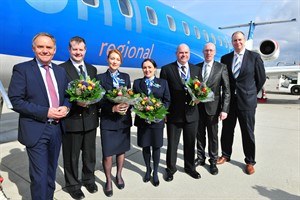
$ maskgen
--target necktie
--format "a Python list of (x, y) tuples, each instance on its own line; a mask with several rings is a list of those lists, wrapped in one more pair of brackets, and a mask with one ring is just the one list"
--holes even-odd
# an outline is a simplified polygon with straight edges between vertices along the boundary
[(54, 85), (53, 81), (50, 74), (49, 67), (50, 66), (45, 65), (44, 67), (46, 71), (46, 80), (49, 94), (51, 99), (52, 107), (56, 107), (55, 108), (59, 107), (59, 103), (58, 98)]
[(203, 81), (206, 82), (208, 78), (208, 69), (209, 65), (207, 64), (205, 64), (204, 68), (204, 72)]
[(85, 80), (86, 78), (85, 73), (83, 69), (83, 66), (81, 65), (79, 65), (80, 73), (83, 77)]
[(145, 79), (145, 82), (147, 86), (147, 91), (149, 96), (151, 92), (151, 88), (153, 84), (153, 81), (149, 79)]
[(239, 54), (236, 54), (236, 57), (234, 62), (233, 71), (233, 75), (235, 79), (237, 78), (240, 72), (241, 63), (240, 56)]
[(182, 79), (185, 79), (186, 77), (186, 67), (185, 66), (181, 66), (182, 71), (181, 76)]

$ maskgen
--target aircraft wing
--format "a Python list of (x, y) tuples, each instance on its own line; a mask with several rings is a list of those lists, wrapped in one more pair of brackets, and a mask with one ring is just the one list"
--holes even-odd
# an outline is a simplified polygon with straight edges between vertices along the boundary
[(287, 66), (275, 66), (265, 67), (266, 73), (268, 75), (279, 75), (289, 73), (295, 73), (300, 72), (300, 66), (298, 65), (289, 65)]

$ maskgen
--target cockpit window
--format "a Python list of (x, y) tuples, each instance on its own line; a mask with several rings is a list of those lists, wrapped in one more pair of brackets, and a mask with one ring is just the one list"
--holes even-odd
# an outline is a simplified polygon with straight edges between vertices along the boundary
[(188, 37), (190, 34), (190, 30), (188, 25), (184, 20), (182, 23), (184, 31), (184, 32)]
[(123, 15), (127, 17), (131, 17), (133, 16), (132, 7), (129, 1), (130, 0), (118, 0), (120, 10)]
[(175, 31), (176, 31), (176, 25), (173, 17), (169, 15), (167, 15), (167, 19), (169, 27), (170, 30)]
[(155, 10), (148, 6), (147, 5), (146, 10), (149, 22), (151, 23), (149, 24), (156, 25), (158, 24), (157, 16)]
[(201, 37), (200, 31), (199, 31), (198, 27), (194, 26), (194, 29), (197, 40), (198, 39), (202, 38)]
[(82, 2), (90, 6), (94, 7), (98, 7), (99, 5), (99, 0), (82, 0)]

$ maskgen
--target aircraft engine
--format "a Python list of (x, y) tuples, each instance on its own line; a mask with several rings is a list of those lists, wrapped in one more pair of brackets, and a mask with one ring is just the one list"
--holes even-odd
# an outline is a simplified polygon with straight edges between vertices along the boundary
[(276, 41), (272, 40), (268, 39), (270, 40), (265, 40), (260, 43), (259, 48), (259, 52), (263, 60), (274, 60), (278, 58), (280, 51), (278, 43)]

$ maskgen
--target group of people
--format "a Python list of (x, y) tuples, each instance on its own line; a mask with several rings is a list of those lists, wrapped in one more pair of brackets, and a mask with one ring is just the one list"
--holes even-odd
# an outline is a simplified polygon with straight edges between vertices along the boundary
[[(176, 61), (161, 67), (160, 78), (156, 77), (157, 65), (153, 59), (148, 58), (143, 61), (141, 65), (144, 77), (134, 80), (132, 88), (129, 75), (120, 71), (120, 67), (122, 63), (122, 53), (116, 49), (110, 50), (107, 56), (108, 68), (105, 73), (97, 74), (96, 68), (85, 61), (86, 43), (83, 38), (76, 36), (70, 39), (68, 48), (70, 55), (69, 60), (59, 65), (54, 64), (52, 60), (56, 51), (56, 39), (48, 33), (39, 33), (32, 39), (32, 49), (35, 55), (34, 59), (14, 66), (8, 94), (15, 111), (19, 113), (19, 123), (18, 140), (25, 145), (29, 159), (30, 187), (33, 200), (53, 199), (55, 187), (55, 179), (61, 145), (62, 149), (65, 183), (66, 190), (73, 199), (83, 199), (85, 196), (81, 189), (82, 185), (91, 193), (97, 192), (98, 188), (95, 182), (96, 144), (96, 132), (99, 125), (102, 149), (102, 161), (106, 182), (104, 188), (105, 195), (109, 197), (113, 195), (112, 176), (113, 156), (115, 156), (116, 166), (115, 181), (117, 188), (124, 189), (125, 183), (122, 174), (125, 158), (125, 152), (130, 149), (130, 129), (133, 123), (129, 103), (113, 103), (104, 97), (99, 103), (88, 105), (81, 102), (70, 102), (66, 90), (70, 81), (77, 80), (80, 76), (94, 78), (100, 81), (102, 87), (107, 91), (123, 86), (132, 89), (134, 93), (143, 93), (160, 99), (169, 112), (164, 120), (157, 123), (149, 123), (136, 115), (134, 119), (134, 124), (137, 128), (137, 144), (141, 147), (146, 169), (143, 179), (144, 183), (151, 181), (154, 186), (159, 186), (158, 168), (160, 160), (160, 150), (163, 145), (163, 135), (165, 124), (167, 129), (167, 148), (165, 181), (172, 181), (177, 170), (176, 165), (178, 147), (182, 131), (183, 135), (184, 171), (193, 178), (198, 179), (202, 177), (196, 170), (197, 165), (205, 165), (206, 132), (207, 131), (210, 172), (215, 175), (219, 172), (216, 164), (222, 164), (230, 161), (235, 127), (238, 118), (241, 129), (247, 174), (254, 174), (255, 156), (255, 148), (254, 129), (256, 104), (256, 95), (263, 85), (266, 77), (262, 60), (258, 54), (245, 49), (245, 37), (242, 32), (238, 31), (232, 34), (233, 52), (222, 56), (221, 63), (214, 60), (216, 49), (214, 43), (208, 43), (203, 47), (204, 62), (194, 65), (189, 62), (190, 52), (188, 45), (182, 44), (178, 45), (176, 52)], [(194, 105), (188, 104), (192, 100), (185, 84), (187, 80), (196, 78), (205, 83), (214, 93), (214, 102), (198, 102)], [(218, 123), (219, 119), (223, 121), (221, 140), (222, 155), (218, 158)], [(79, 160), (81, 154), (82, 169), (79, 169)], [(195, 161), (195, 143), (197, 150)], [(151, 168), (151, 157), (153, 164)]]

